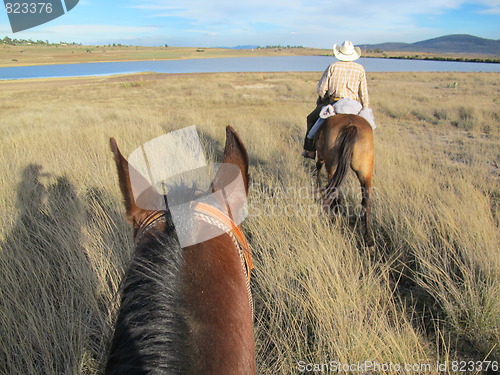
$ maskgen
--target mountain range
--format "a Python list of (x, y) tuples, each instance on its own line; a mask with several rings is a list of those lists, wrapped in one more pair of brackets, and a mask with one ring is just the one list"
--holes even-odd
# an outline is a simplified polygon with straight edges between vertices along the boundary
[(376, 44), (359, 45), (368, 50), (380, 50), (385, 52), (392, 51), (407, 52), (450, 53), (482, 54), (489, 55), (500, 55), (500, 40), (496, 40), (483, 38), (465, 34), (454, 34), (430, 39), (413, 43), (403, 43), (391, 42)]

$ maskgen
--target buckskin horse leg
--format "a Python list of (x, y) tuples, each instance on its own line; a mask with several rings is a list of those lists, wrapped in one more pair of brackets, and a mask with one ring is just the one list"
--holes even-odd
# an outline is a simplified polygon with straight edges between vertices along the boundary
[(373, 238), (371, 234), (371, 202), (370, 197), (372, 188), (371, 177), (367, 178), (359, 176), (358, 177), (361, 183), (362, 201), (361, 203), (363, 208), (362, 218), (364, 227), (364, 239), (366, 246), (370, 247), (374, 245)]
[(320, 173), (322, 168), (324, 164), (324, 161), (319, 159), (316, 162), (316, 180), (317, 188), (319, 189), (321, 186), (321, 177)]

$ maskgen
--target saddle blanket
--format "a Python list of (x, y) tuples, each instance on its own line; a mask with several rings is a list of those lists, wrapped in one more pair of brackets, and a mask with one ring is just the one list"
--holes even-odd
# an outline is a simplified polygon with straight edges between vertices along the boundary
[(366, 119), (374, 130), (376, 127), (374, 120), (373, 112), (371, 108), (362, 108), (362, 105), (358, 101), (346, 98), (345, 98), (338, 101), (333, 104), (329, 104), (323, 107), (320, 112), (320, 116), (309, 132), (307, 136), (309, 139), (313, 139), (318, 130), (320, 129), (325, 119), (332, 116), (336, 114), (353, 114), (358, 115)]

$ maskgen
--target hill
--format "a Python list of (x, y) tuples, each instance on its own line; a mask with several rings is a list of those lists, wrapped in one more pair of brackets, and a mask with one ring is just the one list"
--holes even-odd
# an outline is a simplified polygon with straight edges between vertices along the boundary
[(437, 53), (458, 53), (475, 54), (500, 55), (500, 40), (489, 39), (463, 34), (457, 34), (453, 35), (443, 36), (413, 43), (385, 43), (366, 45), (366, 50), (399, 51)]

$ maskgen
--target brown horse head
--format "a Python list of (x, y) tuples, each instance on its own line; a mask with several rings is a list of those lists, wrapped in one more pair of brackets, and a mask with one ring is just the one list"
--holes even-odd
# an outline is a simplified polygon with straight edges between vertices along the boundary
[[(129, 169), (133, 168), (124, 157), (119, 149), (116, 140), (110, 137), (110, 148), (113, 153), (118, 175), (119, 183), (126, 212), (126, 218), (129, 223), (133, 225), (135, 232), (139, 229), (140, 225), (144, 218), (150, 214), (152, 210), (146, 210), (141, 208), (136, 204), (133, 193)], [(242, 209), (246, 200), (246, 194), (248, 194), (248, 186), (249, 182), (248, 167), (249, 164), (247, 151), (239, 136), (231, 126), (226, 126), (226, 143), (224, 151), (224, 155), (222, 163), (236, 165), (241, 174), (245, 188), (245, 196), (238, 197), (234, 197), (234, 203)], [(219, 190), (225, 186), (235, 177), (232, 174), (233, 170), (223, 169), (215, 176), (213, 184), (213, 190)], [(166, 160), (165, 163), (170, 162)]]
[[(119, 150), (115, 140), (111, 138), (111, 149), (114, 155), (128, 221), (133, 225), (136, 246), (133, 260), (123, 282), (121, 303), (106, 369), (107, 374), (129, 373), (188, 374), (255, 374), (255, 349), (253, 333), (252, 301), (249, 286), (249, 277), (251, 258), (241, 230), (228, 215), (221, 214), (215, 206), (226, 203), (221, 201), (213, 206), (194, 207), (194, 216), (193, 236), (216, 227), (224, 229), (222, 235), (184, 248), (180, 246), (169, 207), (164, 211), (146, 210), (139, 207), (134, 199), (130, 176), (130, 166)], [(243, 180), (244, 193), (237, 192), (231, 197), (233, 216), (239, 215), (239, 211), (244, 209), (249, 180), (248, 171), (248, 156), (244, 146), (234, 129), (227, 127), (223, 162), (235, 165)], [(219, 170), (211, 186), (214, 191), (222, 190), (233, 177)]]

